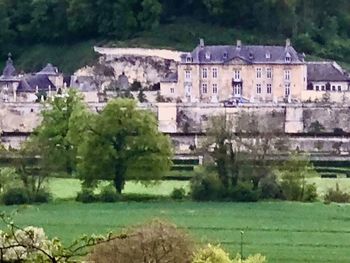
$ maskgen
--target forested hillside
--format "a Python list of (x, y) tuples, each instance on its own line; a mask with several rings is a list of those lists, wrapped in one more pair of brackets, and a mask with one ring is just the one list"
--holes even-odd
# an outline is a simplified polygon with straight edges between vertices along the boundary
[[(93, 44), (138, 45), (159, 46), (188, 49), (194, 46), (195, 39), (201, 36), (206, 38), (211, 43), (234, 43), (233, 37), (241, 37), (245, 42), (276, 43), (287, 37), (292, 38), (294, 44), (300, 51), (317, 56), (350, 63), (350, 1), (346, 0), (0, 0), (0, 53), (4, 57), (7, 52), (12, 51), (22, 67), (27, 70), (33, 70), (45, 63), (44, 59), (52, 59), (68, 72), (92, 59), (92, 51), (86, 43)], [(70, 50), (69, 58), (62, 59), (65, 52)]]

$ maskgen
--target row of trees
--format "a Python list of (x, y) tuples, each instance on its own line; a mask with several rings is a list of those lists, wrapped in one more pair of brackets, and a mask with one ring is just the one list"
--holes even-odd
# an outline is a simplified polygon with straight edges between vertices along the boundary
[(170, 22), (178, 16), (189, 16), (199, 20), (228, 27), (253, 30), (257, 32), (275, 34), (286, 37), (294, 37), (306, 51), (313, 51), (315, 43), (322, 44), (335, 44), (339, 38), (345, 39), (350, 36), (350, 2), (345, 0), (210, 0), (90, 0), (0, 0), (0, 18), (1, 22), (0, 37), (2, 46), (15, 41), (19, 43), (48, 42), (66, 41), (79, 38), (128, 38), (139, 32), (152, 29), (158, 25)]
[(156, 119), (152, 112), (137, 110), (135, 101), (127, 99), (118, 99), (110, 101), (104, 109), (97, 113), (92, 112), (83, 101), (81, 95), (71, 89), (68, 94), (57, 97), (43, 110), (43, 119), (41, 124), (30, 137), (19, 152), (15, 152), (14, 164), (19, 174), (23, 175), (23, 178), (33, 178), (33, 189), (39, 190), (43, 186), (41, 182), (50, 176), (75, 176), (81, 179), (86, 187), (95, 187), (101, 179), (112, 182), (117, 192), (121, 194), (126, 180), (139, 180), (143, 182), (160, 179), (171, 166), (171, 145), (168, 137), (159, 133)]

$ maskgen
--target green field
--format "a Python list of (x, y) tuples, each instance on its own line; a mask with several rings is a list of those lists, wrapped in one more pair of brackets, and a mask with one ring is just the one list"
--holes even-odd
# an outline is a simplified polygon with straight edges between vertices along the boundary
[[(233, 255), (240, 251), (240, 231), (244, 230), (244, 254), (261, 253), (267, 256), (270, 263), (277, 262), (289, 263), (296, 262), (350, 262), (350, 205), (325, 205), (319, 202), (311, 204), (284, 202), (234, 203), (197, 203), (188, 201), (178, 202), (168, 200), (144, 202), (123, 202), (112, 204), (95, 203), (91, 204), (83, 204), (72, 201), (64, 201), (60, 199), (73, 199), (81, 188), (80, 181), (73, 179), (51, 179), (49, 186), (54, 195), (55, 200), (52, 204), (22, 206), (14, 216), (15, 222), (21, 225), (32, 225), (43, 227), (50, 237), (58, 237), (67, 243), (85, 234), (102, 234), (112, 231), (118, 231), (131, 225), (146, 222), (154, 218), (161, 218), (175, 223), (179, 226), (188, 230), (198, 243), (219, 243)], [(137, 193), (166, 196), (176, 187), (189, 187), (188, 182), (165, 181), (147, 188), (138, 183), (128, 182), (125, 189), (126, 194)], [(310, 180), (316, 183), (320, 194), (324, 193), (329, 187), (334, 187), (337, 181), (343, 190), (350, 190), (350, 179), (325, 179), (315, 178)], [(4, 207), (0, 210), (8, 212), (14, 211), (16, 207)]]
[[(15, 222), (24, 225), (34, 225), (43, 227), (50, 237), (58, 236), (67, 242), (84, 234), (105, 233), (111, 230), (117, 231), (126, 226), (144, 222), (154, 218), (161, 218), (173, 222), (186, 229), (200, 242), (220, 243), (229, 251), (234, 254), (239, 251), (240, 233), (242, 229), (245, 233), (244, 254), (261, 252), (267, 256), (270, 263), (277, 262), (289, 263), (296, 262), (350, 262), (350, 231), (349, 227), (350, 217), (350, 206), (336, 205), (308, 204), (281, 202), (268, 202), (247, 204), (239, 203), (202, 203), (161, 201), (163, 202), (100, 204), (81, 204), (73, 202), (63, 202), (34, 206), (28, 206), (15, 216)], [(2, 207), (2, 210), (10, 211), (14, 207)]]

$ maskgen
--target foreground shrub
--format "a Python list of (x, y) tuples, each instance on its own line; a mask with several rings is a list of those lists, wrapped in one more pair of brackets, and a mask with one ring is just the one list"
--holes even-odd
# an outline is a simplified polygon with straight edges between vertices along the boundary
[(186, 197), (186, 190), (182, 187), (180, 188), (174, 188), (174, 189), (171, 194), (171, 198), (175, 200), (184, 200)]
[(259, 200), (260, 196), (260, 190), (254, 190), (251, 182), (238, 182), (238, 184), (230, 190), (229, 195), (230, 200), (234, 201), (243, 202), (256, 202)]
[(268, 176), (268, 177), (261, 179), (260, 184), (259, 182), (260, 193), (260, 197), (263, 199), (283, 199), (283, 196), (281, 186), (279, 185), (275, 176)]
[(213, 246), (209, 244), (205, 248), (201, 249), (196, 252), (193, 260), (192, 263), (232, 263), (234, 262), (230, 259), (229, 254), (224, 251), (221, 247), (217, 246)]
[(185, 233), (179, 230), (173, 225), (157, 221), (155, 221), (149, 224), (137, 227), (129, 231), (127, 231), (123, 238), (112, 240), (108, 242), (96, 245), (86, 261), (97, 263), (103, 263), (148, 262), (173, 262), (190, 263), (192, 259), (193, 249), (193, 244), (192, 242)]
[(118, 193), (117, 192), (113, 186), (109, 185), (109, 186), (104, 187), (101, 192), (99, 196), (99, 201), (104, 202), (116, 202), (120, 200), (121, 200), (121, 195)]
[(314, 202), (316, 201), (318, 196), (317, 191), (317, 186), (314, 184), (306, 184), (304, 191), (303, 198), (303, 200), (301, 201), (308, 202)]
[(191, 195), (194, 200), (201, 201), (217, 200), (222, 198), (223, 196), (223, 187), (221, 182), (218, 176), (214, 173), (204, 172), (206, 173), (196, 174), (191, 181)]
[(330, 202), (341, 203), (349, 203), (350, 201), (350, 194), (347, 193), (340, 190), (338, 182), (336, 185), (336, 189), (329, 189), (325, 195), (324, 199), (326, 203), (332, 203)]
[(82, 191), (77, 194), (76, 201), (84, 203), (89, 203), (96, 202), (98, 199), (93, 192), (93, 190), (89, 188), (83, 188)]
[(19, 187), (15, 187), (17, 188), (11, 188), (5, 191), (2, 196), (2, 200), (5, 205), (13, 205), (26, 204), (30, 203), (30, 199), (26, 189)]
[(42, 189), (33, 194), (32, 193), (30, 198), (32, 202), (37, 203), (48, 203), (52, 199), (52, 195), (47, 190), (43, 189)]

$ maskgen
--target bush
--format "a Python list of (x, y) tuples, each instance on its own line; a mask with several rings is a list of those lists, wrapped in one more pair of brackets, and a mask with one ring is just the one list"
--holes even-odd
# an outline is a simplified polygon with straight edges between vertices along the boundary
[(119, 193), (117, 193), (114, 187), (110, 185), (103, 188), (99, 196), (99, 200), (102, 202), (110, 202), (110, 203), (119, 201), (120, 199), (121, 201), (121, 197)]
[(87, 188), (83, 188), (82, 191), (77, 194), (76, 201), (84, 203), (90, 203), (98, 201), (98, 199), (94, 194), (92, 189)]
[(325, 202), (328, 203), (334, 202), (337, 203), (349, 203), (350, 201), (350, 194), (347, 193), (340, 190), (339, 188), (339, 184), (337, 183), (336, 185), (336, 189), (329, 189), (326, 194), (324, 198)]
[(229, 194), (228, 194), (230, 199), (234, 201), (245, 202), (255, 202), (259, 200), (260, 196), (260, 189), (256, 190), (253, 189), (253, 186), (251, 182), (238, 182), (238, 184), (230, 190)]
[(316, 201), (318, 196), (317, 193), (317, 188), (315, 184), (308, 184), (305, 186), (303, 200), (301, 201), (308, 202), (314, 202)]
[(269, 176), (260, 180), (259, 186), (261, 194), (260, 197), (263, 199), (283, 199), (283, 196), (281, 186), (278, 184), (275, 176)]
[(17, 187), (18, 188), (11, 188), (5, 191), (2, 196), (3, 203), (6, 205), (11, 205), (26, 204), (30, 203), (30, 199), (28, 195), (28, 193), (26, 189)]
[(43, 189), (42, 189), (37, 192), (31, 195), (31, 201), (35, 203), (48, 203), (52, 198), (51, 194), (47, 191)]
[(123, 236), (123, 238), (112, 239), (111, 241), (96, 245), (86, 261), (88, 262), (101, 263), (108, 263), (112, 262), (116, 263), (135, 262), (173, 262), (190, 263), (193, 256), (193, 242), (188, 238), (187, 234), (179, 230), (173, 225), (157, 221), (155, 221), (148, 224), (137, 227), (126, 232)]
[(229, 258), (229, 254), (224, 251), (223, 249), (218, 246), (213, 246), (209, 244), (208, 245), (208, 246), (202, 249), (201, 249), (195, 253), (192, 263), (233, 263), (233, 261)]
[(182, 200), (186, 198), (186, 190), (182, 187), (180, 188), (174, 188), (174, 189), (171, 194), (171, 198), (175, 200)]
[(122, 199), (124, 201), (142, 202), (157, 201), (161, 200), (162, 199), (169, 199), (168, 197), (160, 196), (159, 195), (145, 194), (131, 193), (127, 193), (129, 194), (123, 194)]
[(204, 201), (217, 200), (222, 198), (223, 196), (223, 187), (221, 182), (218, 176), (214, 173), (208, 172), (203, 172), (205, 173), (195, 175), (191, 181), (191, 195), (194, 200), (199, 201)]

